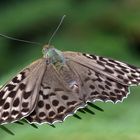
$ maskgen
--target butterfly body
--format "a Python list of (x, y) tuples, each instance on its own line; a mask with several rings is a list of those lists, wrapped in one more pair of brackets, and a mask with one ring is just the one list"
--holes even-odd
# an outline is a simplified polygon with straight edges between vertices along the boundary
[(73, 88), (74, 88), (77, 83), (76, 80), (76, 76), (67, 65), (66, 63), (68, 63), (66, 62), (70, 60), (65, 58), (63, 53), (59, 50), (53, 47), (45, 46), (44, 51), (44, 57), (46, 58), (47, 64), (48, 65), (52, 65), (53, 67), (56, 71), (59, 76), (66, 84), (67, 86), (68, 84), (68, 87), (72, 89)]
[(30, 65), (18, 74), (9, 82), (3, 86), (0, 90), (0, 123), (2, 124), (14, 122), (22, 119), (23, 118), (27, 119), (31, 123), (40, 123), (38, 124), (47, 123), (52, 124), (56, 122), (61, 122), (66, 119), (66, 117), (74, 114), (78, 109), (83, 108), (87, 105), (87, 102), (103, 101), (105, 102), (110, 101), (114, 103), (121, 101), (126, 98), (129, 93), (129, 86), (134, 85), (140, 85), (140, 68), (129, 65), (122, 62), (94, 55), (86, 54), (75, 52), (62, 52), (48, 45), (43, 48), (43, 57)]

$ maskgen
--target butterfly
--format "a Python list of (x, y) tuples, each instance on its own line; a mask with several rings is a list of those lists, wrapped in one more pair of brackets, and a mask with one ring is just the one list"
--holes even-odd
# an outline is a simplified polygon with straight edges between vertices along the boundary
[(109, 101), (114, 103), (121, 102), (128, 96), (129, 92), (129, 86), (140, 85), (140, 68), (126, 64), (122, 62), (110, 59), (99, 56), (93, 55), (77, 52), (71, 52), (69, 51), (63, 52), (49, 45), (45, 45), (43, 48), (43, 57), (37, 60), (28, 66), (19, 73), (11, 80), (4, 85), (0, 90), (0, 124), (12, 123), (18, 121), (22, 119), (26, 119), (29, 123), (34, 124), (34, 123), (41, 124), (45, 123), (52, 124), (56, 122), (61, 122), (65, 120), (68, 116), (75, 114), (78, 109), (86, 107), (87, 103), (90, 102), (100, 101), (107, 102)]

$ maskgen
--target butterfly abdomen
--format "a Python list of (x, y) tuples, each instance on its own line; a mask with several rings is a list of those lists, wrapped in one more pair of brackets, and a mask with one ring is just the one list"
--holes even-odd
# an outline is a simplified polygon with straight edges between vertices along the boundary
[(77, 92), (79, 91), (79, 87), (77, 78), (76, 74), (72, 71), (71, 70), (67, 65), (63, 65), (61, 68), (60, 70), (59, 68), (59, 72), (60, 76), (66, 84), (72, 91)]

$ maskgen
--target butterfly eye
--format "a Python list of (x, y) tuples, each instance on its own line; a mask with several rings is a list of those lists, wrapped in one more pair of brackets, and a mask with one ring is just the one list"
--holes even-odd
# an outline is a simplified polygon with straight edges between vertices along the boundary
[(45, 46), (42, 50), (43, 55), (45, 56), (46, 54), (46, 50)]
[(48, 49), (53, 48), (53, 46), (47, 45), (45, 45), (42, 50), (43, 54), (46, 55), (46, 53), (50, 50)]
[(42, 51), (44, 58), (48, 58), (49, 56), (49, 48), (47, 47), (43, 47)]

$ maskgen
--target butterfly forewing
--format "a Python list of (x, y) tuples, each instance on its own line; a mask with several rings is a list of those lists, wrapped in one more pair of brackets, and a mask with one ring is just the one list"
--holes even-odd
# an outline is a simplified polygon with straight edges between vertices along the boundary
[(64, 56), (68, 59), (69, 59), (77, 63), (78, 63), (84, 67), (86, 67), (94, 71), (103, 75), (110, 80), (111, 79), (115, 81), (124, 85), (136, 85), (140, 84), (140, 68), (138, 68), (134, 66), (129, 65), (122, 62), (106, 58), (94, 55), (78, 53), (74, 52), (64, 52)]
[(35, 105), (38, 95), (38, 90), (40, 87), (40, 82), (42, 78), (45, 68), (45, 64), (43, 59), (40, 59), (29, 66), (22, 71), (9, 82), (4, 86), (0, 89), (0, 123), (3, 124), (10, 122), (13, 122), (22, 118), (26, 116), (30, 113), (31, 113)]

